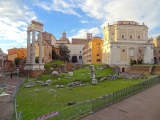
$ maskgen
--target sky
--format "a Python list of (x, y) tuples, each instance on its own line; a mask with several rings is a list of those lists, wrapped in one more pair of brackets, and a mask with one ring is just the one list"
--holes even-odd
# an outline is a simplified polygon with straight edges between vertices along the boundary
[(102, 31), (104, 26), (107, 26), (108, 23), (113, 24), (117, 21), (123, 20), (134, 21), (138, 22), (139, 24), (143, 23), (149, 27), (149, 33), (148, 37), (156, 38), (160, 33), (160, 0), (0, 0), (0, 48), (4, 51), (2, 52), (8, 53), (8, 49), (15, 47), (19, 48), (26, 47), (27, 39), (27, 28), (33, 19), (34, 20), (38, 21), (44, 24), (43, 31), (49, 32), (55, 36), (57, 40), (62, 36), (62, 32), (65, 31), (68, 38), (71, 40), (71, 38), (86, 38), (86, 33), (92, 33), (92, 36), (100, 36), (103, 40), (103, 35)]

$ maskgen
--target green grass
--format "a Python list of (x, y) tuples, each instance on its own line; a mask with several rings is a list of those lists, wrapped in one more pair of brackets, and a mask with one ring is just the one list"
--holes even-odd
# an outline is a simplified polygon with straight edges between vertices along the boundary
[(57, 60), (53, 60), (55, 61), (51, 61), (50, 63), (45, 64), (44, 68), (45, 66), (45, 69), (50, 69), (50, 67), (55, 67), (52, 65), (60, 65), (64, 64), (64, 61)]
[[(145, 79), (133, 79), (135, 80), (129, 79), (119, 79), (111, 81), (107, 80), (100, 82), (99, 83), (99, 80), (97, 85), (92, 85), (90, 75), (87, 73), (91, 73), (89, 68), (82, 68), (78, 69), (73, 72), (73, 77), (69, 78), (68, 77), (68, 72), (67, 74), (51, 75), (44, 75), (40, 76), (37, 80), (41, 81), (45, 81), (48, 79), (52, 79), (53, 83), (49, 86), (43, 86), (35, 85), (34, 87), (30, 88), (24, 88), (24, 86), (21, 86), (17, 95), (17, 105), (19, 105), (18, 110), (19, 111), (21, 110), (23, 114), (23, 119), (26, 120), (34, 119), (35, 118), (51, 112), (56, 110), (60, 110), (68, 106), (68, 102), (73, 101), (79, 102), (87, 100), (90, 100), (104, 95), (109, 93), (132, 85), (140, 82), (144, 80)], [(110, 74), (113, 74), (113, 71), (109, 68), (105, 68), (107, 69), (99, 70), (95, 70), (97, 80), (98, 79), (99, 79)], [(82, 83), (88, 83), (88, 85), (79, 87), (67, 87), (67, 83), (71, 82), (74, 81), (82, 81)], [(56, 86), (58, 84), (62, 84), (66, 87), (62, 88), (55, 88), (55, 84)], [(62, 78), (59, 81), (58, 78)], [(37, 79), (31, 79), (34, 81)], [(51, 92), (50, 89), (54, 89)], [(153, 76), (148, 76), (151, 77)]]

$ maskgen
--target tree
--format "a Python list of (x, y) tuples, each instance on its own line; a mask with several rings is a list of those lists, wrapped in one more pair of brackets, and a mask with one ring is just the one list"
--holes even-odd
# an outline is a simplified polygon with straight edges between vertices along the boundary
[(21, 60), (24, 60), (22, 58), (16, 57), (14, 60), (14, 64), (18, 67), (20, 64)]
[(69, 61), (70, 55), (69, 56), (70, 52), (70, 51), (66, 45), (62, 44), (61, 44), (58, 46), (60, 50), (60, 56), (61, 60), (65, 60), (64, 61), (66, 60)]
[(55, 50), (52, 50), (52, 60), (56, 60), (59, 59), (59, 55), (57, 54), (56, 54)]
[(136, 54), (137, 52), (137, 61), (141, 61), (142, 62), (144, 57), (145, 49), (144, 47), (138, 47), (137, 50)]
[(35, 58), (35, 62), (38, 63), (39, 63), (39, 57), (37, 55)]

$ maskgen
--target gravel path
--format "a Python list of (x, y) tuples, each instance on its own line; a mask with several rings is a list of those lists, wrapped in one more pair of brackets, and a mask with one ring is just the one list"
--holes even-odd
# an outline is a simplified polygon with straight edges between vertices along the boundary
[(0, 120), (12, 120), (12, 116), (14, 113), (13, 99), (13, 95), (12, 97), (14, 89), (17, 85), (18, 83), (22, 81), (22, 78), (18, 78), (17, 80), (17, 77), (13, 77), (11, 80), (10, 76), (6, 77), (0, 75), (0, 84), (4, 83), (6, 80), (7, 85), (6, 83), (6, 88), (2, 91), (8, 94), (10, 95), (8, 95), (0, 96)]
[(159, 84), (143, 91), (128, 98), (116, 103), (105, 108), (93, 114), (81, 119), (82, 120), (160, 120), (160, 84)]

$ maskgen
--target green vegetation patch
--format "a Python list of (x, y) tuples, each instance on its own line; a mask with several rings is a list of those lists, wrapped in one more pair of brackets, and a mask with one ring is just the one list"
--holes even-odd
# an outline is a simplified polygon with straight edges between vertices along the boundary
[(45, 69), (50, 69), (50, 67), (54, 67), (64, 64), (64, 61), (56, 60), (54, 60), (50, 62), (46, 64), (45, 63), (45, 67), (44, 65)]
[[(46, 86), (36, 85), (35, 86), (30, 88), (26, 88), (23, 86), (21, 86), (17, 95), (17, 99), (18, 111), (22, 111), (24, 120), (28, 120), (36, 118), (51, 112), (58, 110), (60, 110), (68, 106), (68, 102), (73, 101), (80, 102), (93, 99), (104, 95), (112, 92), (140, 82), (144, 80), (144, 79), (120, 79), (109, 81), (111, 80), (106, 80), (102, 82), (98, 81), (98, 85), (92, 85), (92, 82), (89, 74), (90, 72), (90, 68), (88, 67), (84, 67), (86, 68), (81, 68), (77, 70), (73, 71), (73, 77), (69, 78), (68, 73), (64, 74), (54, 75), (43, 75), (36, 79), (32, 79), (31, 81), (47, 81), (45, 80), (50, 79), (52, 80), (52, 84), (50, 86)], [(112, 68), (106, 68), (101, 70), (95, 69), (96, 77), (98, 80), (103, 77), (115, 73), (110, 69)], [(80, 81), (85, 84), (87, 84), (85, 86), (73, 87), (69, 87), (66, 85), (70, 82), (74, 82), (72, 81)], [(54, 87), (58, 84), (59, 85), (64, 85), (64, 88), (58, 88)], [(28, 81), (27, 79), (25, 83), (29, 82)]]

